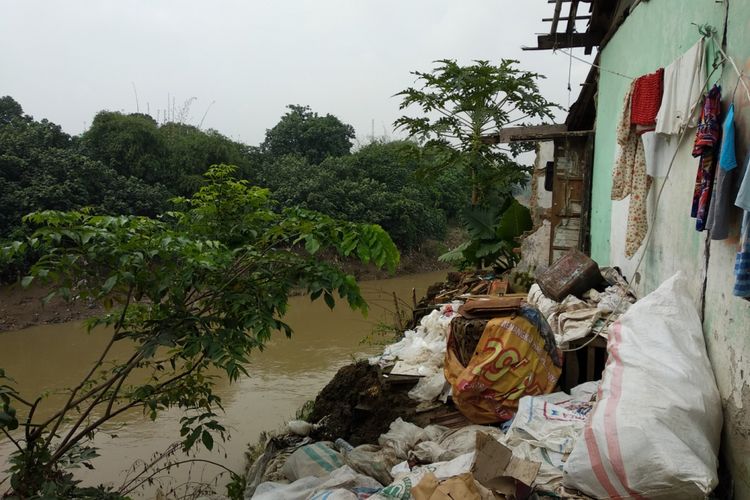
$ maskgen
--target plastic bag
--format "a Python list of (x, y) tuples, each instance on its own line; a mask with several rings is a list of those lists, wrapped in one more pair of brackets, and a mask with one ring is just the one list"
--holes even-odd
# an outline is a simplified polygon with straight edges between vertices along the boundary
[(378, 441), (380, 446), (391, 448), (399, 459), (406, 459), (409, 451), (419, 442), (426, 439), (427, 435), (422, 428), (414, 424), (404, 421), (399, 417), (391, 423), (388, 432), (380, 436)]
[(393, 478), (390, 472), (391, 468), (399, 462), (395, 452), (390, 448), (384, 448), (374, 445), (361, 445), (344, 454), (344, 459), (347, 465), (358, 472), (375, 479), (382, 484), (388, 484), (392, 482)]
[[(583, 429), (587, 416), (594, 406), (591, 400), (592, 393), (578, 390), (579, 397), (561, 392), (543, 396), (527, 396), (521, 399), (516, 416), (506, 434), (505, 443), (513, 448), (524, 441), (537, 447), (560, 453), (570, 453)], [(587, 383), (588, 388), (593, 387)]]
[(301, 447), (291, 454), (282, 468), (284, 474), (288, 480), (293, 481), (308, 476), (323, 477), (344, 465), (343, 456), (339, 453), (331, 448), (331, 443), (327, 442), (318, 442), (307, 445)]
[(404, 336), (399, 342), (387, 346), (381, 356), (370, 359), (370, 363), (383, 366), (394, 364), (391, 373), (398, 374), (416, 375), (423, 377), (408, 394), (412, 399), (422, 402), (432, 401), (443, 395), (446, 382), (443, 373), (443, 365), (445, 357), (446, 341), (451, 321), (461, 302), (453, 302), (423, 317), (416, 329), (404, 331)]
[(502, 431), (496, 427), (476, 425), (469, 425), (446, 433), (442, 436), (439, 443), (446, 453), (441, 457), (441, 460), (451, 460), (456, 457), (474, 451), (476, 447), (476, 437), (479, 432), (488, 434), (497, 440), (502, 440), (504, 435)]
[[(304, 477), (288, 484), (266, 482), (259, 485), (252, 499), (257, 500), (304, 500), (312, 498), (349, 499), (367, 498), (381, 489), (382, 485), (370, 477), (357, 473), (348, 466), (343, 466), (322, 477)], [(324, 493), (335, 494), (335, 496), (320, 495)]]
[(445, 377), (451, 385), (453, 401), (459, 410), (472, 422), (481, 424), (505, 421), (512, 417), (518, 405), (518, 399), (525, 395), (536, 395), (552, 392), (561, 373), (561, 356), (556, 346), (554, 338), (546, 322), (537, 309), (526, 306), (521, 308), (518, 316), (499, 317), (489, 321), (467, 366), (462, 366), (457, 353), (457, 342), (452, 332), (449, 337), (445, 365)]
[(637, 302), (609, 329), (608, 357), (599, 391), (598, 401), (585, 425), (582, 437), (578, 441), (564, 467), (564, 484), (599, 498), (630, 498), (634, 497), (692, 499), (704, 498), (717, 484), (717, 455), (722, 424), (721, 401), (706, 350), (700, 318), (689, 294), (687, 281), (682, 273), (678, 273), (649, 295)]
[[(413, 388), (408, 392), (408, 396), (415, 401), (424, 402), (428, 402), (436, 400), (442, 393), (447, 383), (442, 369), (436, 368), (438, 371), (431, 375), (421, 378), (414, 388)], [(444, 358), (444, 353), (440, 352), (440, 357)]]

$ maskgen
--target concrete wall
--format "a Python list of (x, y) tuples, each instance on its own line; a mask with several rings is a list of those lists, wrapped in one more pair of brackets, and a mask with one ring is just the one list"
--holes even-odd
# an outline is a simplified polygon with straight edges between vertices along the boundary
[[(697, 232), (689, 215), (697, 162), (690, 154), (694, 133), (691, 129), (679, 149), (669, 177), (655, 179), (649, 197), (649, 218), (654, 213), (656, 193), (664, 185), (664, 191), (656, 215), (651, 242), (639, 270), (637, 289), (641, 295), (652, 291), (663, 281), (680, 269), (688, 275), (691, 293), (697, 305), (704, 313), (704, 330), (709, 353), (723, 401), (725, 420), (722, 448), (735, 482), (736, 498), (750, 498), (750, 302), (732, 296), (733, 266), (739, 229), (735, 219), (731, 239), (723, 241), (706, 241), (706, 234)], [(636, 77), (667, 65), (696, 42), (700, 35), (695, 24), (710, 24), (719, 29), (720, 38), (727, 18), (727, 51), (750, 76), (750, 2), (743, 0), (651, 0), (639, 4), (602, 51), (600, 81), (597, 102), (596, 136), (592, 193), (592, 257), (601, 265), (618, 265), (631, 278), (644, 249), (629, 260), (624, 257), (624, 241), (629, 199), (613, 202), (610, 198), (612, 169), (615, 156), (615, 133), (629, 79), (605, 71), (609, 70)], [(750, 102), (741, 87), (736, 95), (735, 106), (739, 124), (737, 134), (738, 159), (743, 163), (750, 144)], [(737, 81), (736, 74), (727, 65), (720, 76), (726, 104)]]

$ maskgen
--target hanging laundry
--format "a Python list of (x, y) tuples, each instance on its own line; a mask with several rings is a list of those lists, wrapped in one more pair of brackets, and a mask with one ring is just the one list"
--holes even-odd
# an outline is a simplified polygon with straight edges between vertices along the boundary
[(648, 176), (656, 178), (660, 178), (667, 177), (667, 173), (678, 148), (679, 142), (677, 137), (662, 135), (652, 131), (641, 134), (641, 138), (645, 152), (646, 170)]
[(719, 162), (719, 166), (725, 170), (730, 170), (736, 167), (737, 165), (735, 146), (734, 104), (732, 103), (727, 112), (722, 129), (723, 134)]
[(735, 285), (733, 290), (733, 294), (739, 297), (750, 298), (750, 212), (745, 211), (743, 219), (741, 236), (740, 241), (740, 248), (736, 256), (734, 273), (735, 277)]
[(678, 135), (687, 126), (696, 126), (695, 118), (697, 106), (706, 84), (706, 79), (704, 45), (703, 37), (685, 53), (664, 69), (664, 91), (660, 107), (656, 119), (656, 132), (669, 135)]
[(696, 230), (701, 231), (705, 229), (714, 181), (715, 167), (717, 156), (717, 147), (721, 137), (721, 128), (719, 120), (721, 111), (721, 88), (715, 84), (704, 99), (692, 155), (700, 158), (699, 165), (697, 172), (690, 217), (696, 218)]
[(735, 286), (733, 292), (735, 296), (750, 298), (750, 156), (745, 166), (745, 171), (735, 203), (736, 206), (744, 210), (744, 214), (740, 242), (740, 248), (736, 256), (734, 273), (735, 275)]
[(734, 105), (731, 104), (722, 126), (722, 135), (721, 148), (719, 156), (719, 168), (715, 172), (715, 180), (706, 223), (706, 229), (711, 231), (711, 240), (723, 240), (729, 237), (729, 232), (735, 194), (736, 180), (738, 171), (736, 158), (734, 136)]
[(646, 173), (646, 162), (643, 144), (632, 123), (631, 118), (632, 95), (636, 82), (634, 81), (626, 94), (623, 105), (623, 112), (617, 130), (617, 142), (620, 148), (613, 171), (613, 179), (611, 199), (620, 201), (629, 195), (630, 199), (626, 232), (625, 252), (626, 258), (631, 258), (641, 245), (646, 235), (648, 228), (646, 201), (651, 180)]
[(735, 202), (736, 206), (746, 211), (750, 211), (750, 156), (749, 154), (744, 173)]
[(661, 105), (663, 90), (663, 81), (664, 71), (661, 67), (656, 72), (642, 76), (635, 80), (633, 87), (630, 120), (632, 125), (638, 126), (637, 132), (641, 133), (654, 130), (656, 123), (656, 117)]

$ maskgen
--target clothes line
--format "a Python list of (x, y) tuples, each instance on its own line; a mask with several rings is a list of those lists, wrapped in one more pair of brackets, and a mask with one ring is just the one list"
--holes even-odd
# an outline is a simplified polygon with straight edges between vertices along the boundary
[(603, 68), (601, 66), (576, 56), (570, 51), (566, 51), (562, 49), (557, 48), (553, 49), (553, 53), (560, 52), (570, 57), (600, 70), (600, 71), (612, 74), (631, 80), (635, 80), (635, 78), (615, 71)]

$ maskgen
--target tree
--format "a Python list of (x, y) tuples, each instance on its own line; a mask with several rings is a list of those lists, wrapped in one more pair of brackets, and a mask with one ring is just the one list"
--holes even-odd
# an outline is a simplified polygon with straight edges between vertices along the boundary
[(319, 116), (316, 112), (312, 112), (309, 106), (287, 105), (289, 110), (274, 127), (266, 131), (265, 141), (260, 145), (262, 151), (274, 157), (278, 157), (291, 154), (303, 156), (312, 164), (317, 165), (329, 156), (342, 156), (350, 153), (355, 132), (353, 127), (340, 121), (337, 117), (330, 114)]
[(317, 168), (311, 168), (304, 157), (290, 155), (279, 158), (264, 169), (264, 185), (270, 187), (281, 206), (297, 205), (350, 221), (374, 223), (381, 225), (401, 249), (407, 250), (419, 247), (426, 239), (440, 239), (444, 237), (447, 225), (447, 213), (454, 215), (457, 209), (452, 202), (454, 193), (466, 194), (461, 185), (449, 180), (443, 175), (435, 179), (419, 180), (413, 176), (420, 163), (421, 148), (412, 141), (395, 141), (386, 143), (372, 143), (347, 156), (326, 158)]
[(81, 142), (84, 153), (91, 158), (102, 162), (126, 177), (134, 176), (150, 183), (162, 182), (166, 183), (174, 179), (174, 174), (164, 169), (163, 160), (167, 151), (156, 121), (148, 115), (137, 113), (127, 115), (117, 112), (101, 111), (95, 116), (91, 126), (82, 136)]
[(165, 156), (162, 161), (164, 170), (169, 173), (171, 179), (170, 186), (175, 194), (187, 196), (196, 191), (204, 182), (203, 174), (210, 165), (219, 164), (229, 164), (236, 165), (241, 174), (248, 170), (247, 146), (232, 140), (214, 130), (204, 131), (188, 124), (170, 122), (160, 126), (158, 131), (165, 146)]
[(486, 61), (478, 61), (468, 66), (460, 66), (453, 60), (438, 60), (438, 66), (428, 73), (414, 72), (421, 87), (410, 87), (395, 95), (402, 97), (400, 110), (415, 105), (421, 108), (422, 116), (416, 117), (403, 116), (396, 120), (395, 127), (404, 129), (412, 136), (424, 141), (425, 151), (433, 160), (423, 173), (432, 174), (436, 169), (457, 168), (464, 171), (471, 186), (471, 206), (478, 206), (494, 192), (507, 196), (513, 185), (526, 182), (527, 177), (526, 169), (515, 161), (515, 156), (523, 149), (523, 145), (512, 145), (508, 148), (489, 143), (482, 137), (510, 124), (522, 125), (533, 119), (552, 118), (552, 110), (556, 107), (538, 93), (537, 80), (544, 77), (536, 73), (522, 71), (515, 66), (519, 61), (503, 59), (498, 67)]
[[(96, 299), (105, 305), (107, 313), (88, 322), (89, 331), (110, 336), (108, 343), (79, 385), (69, 390), (65, 405), (48, 418), (35, 418), (34, 411), (40, 400), (19, 395), (0, 368), (0, 430), (17, 448), (10, 460), (10, 488), (17, 497), (88, 498), (65, 467), (88, 462), (96, 454), (87, 441), (104, 423), (131, 408), (140, 408), (153, 419), (166, 408), (177, 407), (186, 412), (181, 421), (184, 448), (189, 449), (199, 443), (211, 450), (216, 436), (225, 436), (216, 412), (222, 401), (213, 393), (214, 378), (210, 372), (223, 371), (232, 382), (247, 372), (245, 366), (252, 351), (261, 349), (276, 330), (291, 336), (292, 330), (283, 320), (289, 294), (300, 290), (334, 308), (336, 294), (353, 308), (366, 312), (367, 306), (353, 277), (316, 258), (318, 250), (325, 248), (394, 270), (399, 254), (387, 234), (378, 226), (342, 222), (298, 207), (275, 211), (268, 191), (234, 179), (235, 166), (213, 166), (206, 175), (207, 183), (193, 197), (174, 200), (180, 209), (159, 218), (93, 215), (84, 211), (41, 211), (25, 218), (39, 227), (29, 239), (5, 247), (1, 256), (10, 257), (32, 246), (46, 249), (22, 282), (25, 286), (37, 279), (54, 283), (53, 295)], [(130, 346), (130, 356), (113, 364), (107, 356), (115, 345)], [(117, 499), (133, 490), (132, 486), (106, 493)], [(26, 407), (27, 420), (21, 424), (17, 406)]]

